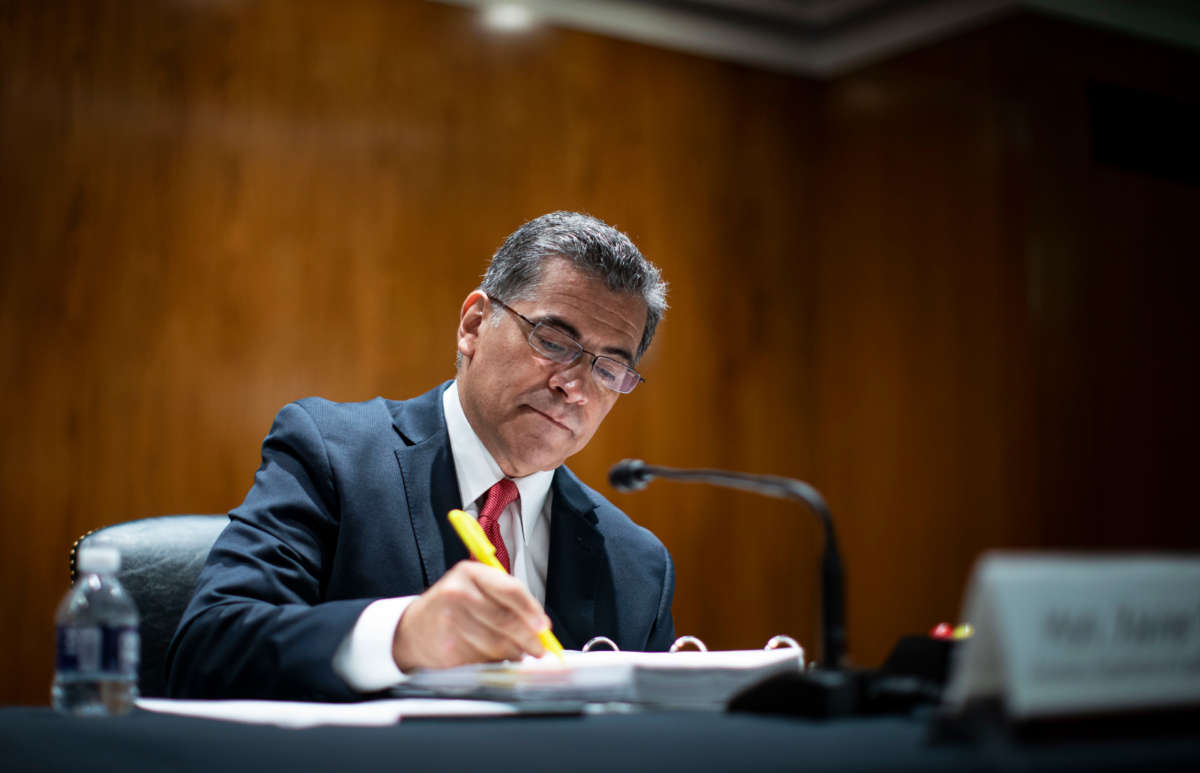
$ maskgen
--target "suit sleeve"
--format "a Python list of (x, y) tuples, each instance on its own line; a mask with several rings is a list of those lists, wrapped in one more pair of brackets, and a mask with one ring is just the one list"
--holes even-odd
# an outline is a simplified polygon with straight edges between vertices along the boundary
[(666, 548), (660, 544), (663, 556), (663, 577), (655, 622), (646, 646), (646, 651), (667, 651), (675, 641), (675, 633), (673, 619), (671, 611), (675, 584), (675, 577), (672, 559)]
[(351, 700), (359, 696), (332, 670), (333, 655), (371, 599), (324, 601), (324, 591), (338, 533), (339, 515), (337, 484), (324, 441), (312, 417), (301, 403), (292, 403), (280, 411), (263, 445), (261, 465), (244, 503), (230, 513), (231, 522), (216, 541), (168, 651), (168, 694), (180, 698), (251, 698)]

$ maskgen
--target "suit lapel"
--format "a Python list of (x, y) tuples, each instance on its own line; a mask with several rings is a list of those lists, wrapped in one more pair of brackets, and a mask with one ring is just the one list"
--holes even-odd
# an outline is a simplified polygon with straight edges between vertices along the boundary
[(586, 641), (598, 633), (613, 631), (615, 621), (607, 620), (609, 605), (597, 604), (597, 592), (606, 570), (604, 539), (596, 525), (595, 508), (571, 473), (561, 466), (555, 473), (552, 485), (553, 494), (546, 599), (545, 607), (557, 636), (567, 649), (580, 649)]
[(441, 577), (451, 565), (467, 557), (467, 551), (455, 535), (445, 516), (450, 509), (460, 506), (460, 497), (441, 404), (442, 394), (449, 381), (422, 396), (393, 406), (393, 422), (402, 442), (395, 447), (394, 454), (402, 474), (408, 516), (416, 543), (426, 588)]

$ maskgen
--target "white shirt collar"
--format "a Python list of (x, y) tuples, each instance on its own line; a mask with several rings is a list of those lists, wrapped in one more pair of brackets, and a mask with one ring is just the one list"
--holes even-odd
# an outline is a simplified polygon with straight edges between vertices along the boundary
[[(460, 494), (462, 498), (462, 508), (476, 512), (475, 503), (489, 488), (505, 476), (492, 456), (472, 428), (463, 410), (456, 381), (443, 392), (443, 407)], [(535, 527), (540, 519), (553, 477), (554, 470), (537, 472), (520, 478), (514, 478), (520, 497), (521, 529), (526, 541), (531, 539)]]

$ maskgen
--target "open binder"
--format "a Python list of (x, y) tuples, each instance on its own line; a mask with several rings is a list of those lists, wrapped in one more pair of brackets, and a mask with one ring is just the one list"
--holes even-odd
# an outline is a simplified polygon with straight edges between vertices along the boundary
[(562, 662), (553, 657), (531, 658), (518, 662), (490, 663), (416, 672), (393, 692), (405, 696), (461, 697), (515, 702), (526, 701), (550, 702), (625, 703), (650, 707), (719, 710), (740, 690), (776, 674), (803, 670), (803, 650), (794, 648), (759, 650), (657, 652), (567, 651)]

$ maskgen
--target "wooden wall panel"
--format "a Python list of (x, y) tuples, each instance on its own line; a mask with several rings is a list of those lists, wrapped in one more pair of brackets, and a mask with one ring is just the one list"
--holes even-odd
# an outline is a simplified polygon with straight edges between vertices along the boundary
[[(1028, 481), (1034, 478), (1030, 335), (1020, 243), (1012, 236), (1022, 229), (1024, 166), (996, 115), (996, 93), (974, 45), (967, 42), (846, 77), (831, 87), (826, 115), (828, 136), (820, 177), (824, 186), (815, 369), (822, 387), (814, 411), (819, 418), (817, 472), (838, 508), (848, 557), (849, 626), (856, 639), (855, 655), (864, 662), (879, 662), (899, 634), (927, 630), (940, 620), (954, 620), (968, 568), (983, 548), (1027, 544), (1037, 513)], [(995, 52), (985, 62), (1003, 63), (1005, 52)]]
[(224, 512), (246, 493), (271, 416), (287, 401), (313, 393), (344, 400), (411, 396), (452, 375), (456, 311), (502, 238), (525, 219), (559, 207), (590, 211), (627, 230), (672, 282), (672, 308), (644, 368), (650, 383), (622, 402), (572, 467), (663, 538), (677, 561), (676, 627), (721, 647), (751, 647), (782, 630), (816, 646), (818, 527), (790, 505), (659, 481), (639, 495), (615, 494), (604, 483), (608, 465), (627, 456), (683, 466), (716, 466), (804, 477), (825, 491), (841, 529), (850, 581), (850, 646), (857, 663), (876, 664), (897, 636), (954, 616), (969, 564), (987, 546), (1200, 546), (1180, 481), (1196, 423), (1188, 346), (1197, 326), (1186, 291), (1196, 272), (1184, 258), (1196, 189), (1098, 167), (1087, 154), (1086, 83), (1095, 76), (1194, 98), (1195, 57), (1027, 16), (822, 84), (552, 28), (513, 38), (483, 33), (468, 10), (412, 0), (202, 3), (143, 0), (0, 4), (0, 427), (0, 577), (5, 630), (0, 701), (44, 704), (50, 679), (52, 607), (66, 586), (66, 552), (75, 536), (105, 523), (167, 512)]
[(1196, 550), (1200, 541), (1185, 481), (1195, 454), (1180, 441), (1196, 430), (1194, 346), (1197, 314), (1187, 298), (1196, 272), (1188, 210), (1200, 205), (1200, 189), (1109, 167), (1093, 159), (1087, 95), (1091, 83), (1117, 83), (1200, 105), (1196, 56), (1037, 17), (1020, 17), (837, 80), (824, 95), (825, 133), (818, 171), (821, 224), (814, 369), (820, 374), (811, 415), (818, 417), (814, 478), (821, 480), (843, 528), (849, 575), (849, 629), (859, 662), (878, 663), (897, 636), (954, 617), (970, 565), (985, 548), (1130, 549)]

